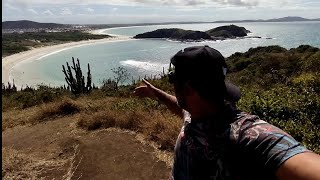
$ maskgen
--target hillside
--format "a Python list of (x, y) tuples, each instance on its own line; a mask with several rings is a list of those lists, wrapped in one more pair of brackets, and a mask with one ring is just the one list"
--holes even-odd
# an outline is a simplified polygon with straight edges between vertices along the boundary
[(317, 20), (315, 19), (308, 19), (296, 16), (287, 16), (289, 17), (277, 18), (265, 20), (267, 22), (285, 22), (300, 21), (308, 21)]
[(2, 55), (3, 57), (11, 55), (17, 53), (29, 50), (33, 48), (41, 47), (46, 46), (65, 43), (70, 42), (93, 39), (101, 39), (110, 37), (112, 36), (106, 35), (96, 35), (84, 32), (76, 31), (70, 31), (66, 32), (28, 32), (20, 34), (16, 33), (10, 33), (2, 34)]
[(248, 35), (246, 34), (250, 32), (243, 27), (241, 27), (234, 25), (230, 25), (228, 26), (222, 26), (215, 28), (209, 30), (205, 32), (200, 31), (186, 30), (176, 28), (162, 29), (158, 29), (153, 31), (140, 34), (139, 34), (133, 37), (138, 39), (142, 38), (166, 38), (174, 40), (185, 41), (192, 41), (213, 40), (221, 40), (239, 37), (243, 37)]
[(64, 28), (69, 27), (69, 25), (60, 24), (54, 23), (42, 23), (31, 21), (25, 20), (21, 20), (19, 21), (8, 21), (2, 22), (2, 29), (47, 29)]
[(319, 121), (320, 113), (320, 49), (306, 45), (302, 45), (288, 50), (278, 46), (273, 46), (253, 48), (244, 53), (236, 53), (227, 58), (227, 62), (230, 71), (228, 77), (233, 82), (240, 85), (243, 95), (239, 103), (239, 107), (243, 110), (251, 112), (279, 127), (283, 129), (305, 145), (310, 149), (320, 153), (320, 119)]
[[(5, 137), (2, 150), (3, 154), (6, 158), (3, 162), (2, 177), (11, 177), (17, 175), (37, 179), (44, 177), (62, 179), (65, 174), (76, 179), (82, 175), (82, 179), (96, 179), (109, 176), (115, 179), (149, 179), (153, 177), (166, 180), (167, 176), (160, 176), (161, 172), (165, 175), (171, 171), (164, 165), (164, 161), (169, 168), (172, 164), (172, 155), (176, 139), (182, 123), (180, 118), (172, 114), (164, 105), (150, 99), (139, 99), (132, 95), (133, 89), (141, 83), (137, 83), (125, 86), (120, 86), (118, 90), (107, 88), (108, 83), (98, 89), (94, 89), (90, 94), (86, 95), (75, 96), (65, 89), (40, 86), (37, 90), (30, 88), (16, 92), (8, 90), (2, 90), (2, 136)], [(227, 58), (227, 63), (229, 68), (228, 79), (240, 86), (242, 93), (242, 98), (237, 104), (240, 110), (254, 114), (267, 121), (285, 130), (309, 149), (320, 154), (320, 110), (320, 49), (306, 45), (302, 45), (296, 48), (288, 49), (278, 46), (273, 46), (252, 48), (243, 53), (236, 53)], [(161, 79), (148, 79), (153, 85), (172, 94), (174, 92), (172, 85), (168, 83), (168, 75), (163, 75)], [(151, 170), (144, 174), (140, 170), (147, 167), (152, 167), (157, 172), (158, 178)]]
[(205, 32), (208, 34), (212, 37), (218, 37), (229, 38), (242, 37), (246, 36), (248, 35), (246, 34), (251, 32), (243, 27), (241, 27), (234, 25), (229, 25), (227, 26), (222, 26), (215, 28), (211, 29)]
[(170, 29), (158, 29), (154, 31), (139, 34), (133, 37), (138, 39), (141, 38), (166, 38), (178, 40), (200, 40), (211, 39), (211, 38), (207, 33), (199, 31), (186, 30), (174, 28)]

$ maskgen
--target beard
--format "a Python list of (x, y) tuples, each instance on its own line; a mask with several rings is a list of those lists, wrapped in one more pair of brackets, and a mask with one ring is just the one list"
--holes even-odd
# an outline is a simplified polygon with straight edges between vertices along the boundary
[(186, 94), (186, 92), (185, 91), (176, 89), (175, 93), (179, 107), (188, 111), (189, 109), (187, 105)]
[(187, 84), (179, 83), (175, 83), (174, 85), (175, 93), (179, 107), (188, 111), (189, 109), (187, 103), (187, 98), (186, 98), (188, 94), (187, 92), (186, 85)]
[(180, 96), (176, 96), (177, 98), (178, 105), (183, 109), (188, 110), (187, 105), (185, 98), (184, 98)]

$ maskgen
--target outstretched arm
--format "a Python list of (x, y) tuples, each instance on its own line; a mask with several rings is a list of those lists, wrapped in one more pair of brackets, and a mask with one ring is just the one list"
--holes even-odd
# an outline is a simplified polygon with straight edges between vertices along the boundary
[(276, 175), (279, 180), (307, 180), (305, 179), (312, 180), (320, 180), (320, 156), (314, 153), (310, 152), (305, 152), (307, 153), (302, 153), (292, 157), (285, 162), (279, 168)]
[(259, 162), (264, 170), (269, 173), (275, 173), (278, 180), (320, 180), (320, 156), (307, 149), (291, 136), (282, 130), (264, 121), (260, 120), (257, 116), (251, 115), (247, 115), (242, 118), (232, 125), (231, 132), (232, 141), (239, 147), (240, 151), (243, 152), (247, 159), (253, 158), (257, 162)]
[(147, 97), (158, 100), (165, 104), (170, 110), (172, 112), (177, 115), (181, 117), (183, 117), (183, 109), (179, 107), (176, 97), (165, 92), (155, 87), (145, 79), (142, 79), (142, 81), (145, 85), (140, 86), (136, 88), (134, 92), (137, 96), (142, 97)]

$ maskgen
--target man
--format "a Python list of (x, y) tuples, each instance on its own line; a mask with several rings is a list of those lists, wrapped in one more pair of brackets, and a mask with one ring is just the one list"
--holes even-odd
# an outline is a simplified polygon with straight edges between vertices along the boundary
[(141, 97), (148, 97), (158, 99), (167, 105), (170, 110), (184, 119), (184, 123), (176, 143), (172, 178), (176, 180), (199, 179), (287, 179), (320, 179), (320, 156), (308, 150), (286, 133), (278, 128), (260, 120), (257, 116), (248, 114), (237, 110), (235, 104), (240, 98), (240, 92), (239, 88), (225, 80), (226, 70), (226, 64), (223, 56), (216, 50), (208, 46), (197, 46), (187, 48), (178, 52), (171, 60), (171, 64), (174, 66), (169, 73), (169, 80), (174, 86), (176, 96), (170, 95), (155, 87), (144, 79), (145, 85), (136, 88), (135, 93)]

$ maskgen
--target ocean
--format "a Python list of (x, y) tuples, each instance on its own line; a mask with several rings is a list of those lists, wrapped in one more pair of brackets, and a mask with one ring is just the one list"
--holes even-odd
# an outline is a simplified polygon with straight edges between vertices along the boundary
[[(116, 42), (110, 42), (71, 48), (45, 55), (40, 58), (30, 60), (17, 64), (10, 73), (10, 79), (14, 79), (17, 85), (24, 85), (34, 86), (41, 83), (52, 86), (58, 86), (66, 84), (62, 70), (62, 66), (67, 62), (71, 63), (71, 57), (79, 58), (82, 68), (83, 74), (87, 73), (86, 64), (90, 63), (93, 81), (96, 85), (100, 85), (104, 79), (113, 78), (112, 68), (123, 67), (130, 73), (130, 77), (125, 83), (130, 83), (132, 78), (137, 79), (146, 76), (153, 76), (161, 74), (164, 67), (167, 71), (170, 58), (177, 52), (186, 47), (197, 45), (208, 45), (220, 51), (226, 58), (236, 52), (244, 52), (253, 47), (274, 45), (278, 45), (287, 48), (295, 48), (302, 44), (314, 46), (320, 48), (320, 21), (315, 22), (275, 22), (235, 23), (235, 25), (242, 26), (251, 31), (250, 36), (259, 36), (262, 38), (256, 38), (236, 39), (220, 41), (188, 42), (181, 42), (159, 39), (132, 40)], [(205, 24), (187, 24), (165, 25), (113, 28), (104, 30), (103, 33), (109, 34), (131, 36), (141, 33), (162, 28), (178, 28), (203, 31), (224, 25), (228, 25), (231, 23), (207, 23)]]

